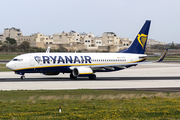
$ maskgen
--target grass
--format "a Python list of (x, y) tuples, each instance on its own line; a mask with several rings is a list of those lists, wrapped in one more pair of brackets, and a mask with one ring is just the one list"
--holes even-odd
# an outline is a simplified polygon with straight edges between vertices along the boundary
[(10, 54), (0, 54), (0, 60), (10, 60), (17, 56), (18, 55)]
[(8, 71), (12, 71), (10, 70), (6, 67), (6, 64), (0, 64), (0, 72)]
[[(63, 119), (68, 120), (103, 119), (107, 119), (111, 120), (118, 119), (133, 119), (131, 120), (140, 119), (153, 119), (151, 120), (157, 119), (157, 120), (161, 119), (165, 120), (172, 119), (176, 119), (180, 118), (180, 93), (167, 93), (155, 92), (123, 91), (101, 90), (50, 90), (52, 91), (44, 90), (39, 90), (35, 91), (0, 91), (0, 119), (11, 119), (15, 120), (22, 119), (35, 119), (39, 120), (50, 119), (56, 120)], [(62, 114), (57, 112), (60, 105), (62, 109)]]
[[(166, 56), (164, 59), (164, 61), (180, 61), (180, 57), (176, 57)], [(161, 57), (157, 56), (154, 56), (156, 57), (147, 57), (147, 60), (152, 61), (157, 60)]]

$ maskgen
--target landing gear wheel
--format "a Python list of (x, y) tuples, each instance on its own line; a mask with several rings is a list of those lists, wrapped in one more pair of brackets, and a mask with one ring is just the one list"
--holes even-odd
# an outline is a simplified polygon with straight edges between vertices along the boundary
[(70, 77), (72, 79), (76, 79), (78, 77), (75, 77), (71, 72)]
[(24, 80), (25, 78), (25, 76), (20, 76), (22, 77), (20, 78)]
[(90, 81), (91, 80), (95, 80), (96, 79), (96, 75), (95, 74), (91, 74), (93, 75), (89, 76)]

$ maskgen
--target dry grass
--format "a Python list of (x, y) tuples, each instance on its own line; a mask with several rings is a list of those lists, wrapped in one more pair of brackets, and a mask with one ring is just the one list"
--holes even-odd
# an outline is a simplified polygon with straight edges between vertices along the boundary
[(180, 97), (180, 93), (179, 92), (167, 94), (168, 93), (157, 92), (159, 93), (151, 94), (142, 93), (126, 94), (119, 94), (115, 95), (111, 94), (93, 95), (77, 95), (79, 96), (71, 95), (66, 95), (54, 96), (56, 95), (44, 96), (45, 95), (37, 97), (35, 96), (31, 96), (30, 95), (29, 100), (37, 100), (35, 99), (42, 100), (65, 100), (69, 99), (74, 100), (93, 100), (91, 99), (98, 100), (107, 100), (122, 99), (126, 99), (141, 98), (145, 97), (146, 98), (152, 98), (156, 97), (165, 98), (173, 98)]

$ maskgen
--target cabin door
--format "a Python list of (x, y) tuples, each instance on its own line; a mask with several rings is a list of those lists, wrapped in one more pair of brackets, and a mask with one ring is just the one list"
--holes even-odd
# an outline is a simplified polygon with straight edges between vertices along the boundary
[(129, 61), (132, 62), (133, 62), (134, 59), (133, 56), (129, 56)]
[(33, 56), (31, 55), (29, 56), (30, 60), (30, 66), (34, 66), (35, 65), (35, 61)]

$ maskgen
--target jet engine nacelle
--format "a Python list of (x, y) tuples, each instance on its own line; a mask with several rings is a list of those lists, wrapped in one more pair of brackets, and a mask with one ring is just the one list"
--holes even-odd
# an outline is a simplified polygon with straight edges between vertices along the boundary
[(58, 75), (60, 73), (58, 72), (49, 72), (45, 73), (41, 73), (44, 75)]
[(80, 76), (91, 76), (93, 73), (92, 69), (87, 67), (76, 67), (78, 68), (74, 68), (72, 72), (73, 76), (77, 77)]

